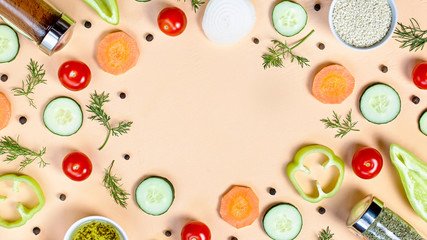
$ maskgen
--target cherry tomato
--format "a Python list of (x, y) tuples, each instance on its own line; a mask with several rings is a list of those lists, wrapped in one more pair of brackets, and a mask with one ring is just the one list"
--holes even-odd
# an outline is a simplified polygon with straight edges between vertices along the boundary
[(83, 89), (88, 86), (91, 79), (91, 72), (89, 68), (85, 63), (78, 61), (67, 61), (60, 66), (58, 73), (58, 77), (63, 86), (70, 90), (74, 91), (78, 91)]
[(80, 152), (72, 152), (65, 157), (63, 161), (62, 167), (65, 174), (68, 177), (72, 180), (77, 181), (82, 181), (88, 178), (90, 175), (92, 171), (92, 164), (89, 158), (84, 154)]
[(187, 19), (185, 14), (181, 9), (174, 7), (170, 7), (164, 9), (159, 13), (157, 21), (159, 27), (162, 32), (169, 36), (177, 36), (181, 34), (185, 29), (187, 24)]
[(352, 166), (353, 170), (357, 176), (363, 179), (369, 179), (373, 178), (378, 175), (382, 168), (383, 164), (383, 160), (381, 155), (376, 149), (372, 148), (363, 148), (355, 152), (352, 161)]
[(209, 229), (204, 223), (197, 221), (193, 221), (188, 223), (183, 227), (181, 234), (181, 240), (210, 240), (211, 238), (211, 234)]
[(415, 66), (414, 70), (413, 68), (412, 77), (413, 81), (416, 86), (421, 89), (427, 89), (427, 62), (423, 62)]

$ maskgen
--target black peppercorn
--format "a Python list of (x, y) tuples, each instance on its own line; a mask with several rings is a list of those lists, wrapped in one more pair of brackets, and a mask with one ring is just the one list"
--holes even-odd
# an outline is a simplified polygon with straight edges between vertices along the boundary
[(164, 234), (165, 234), (165, 236), (169, 237), (173, 234), (172, 233), (170, 230), (166, 230)]
[(89, 29), (89, 28), (93, 27), (92, 26), (91, 22), (87, 21), (85, 21), (84, 24), (85, 27)]
[(258, 44), (259, 44), (259, 39), (257, 38), (253, 38), (253, 43)]
[(124, 157), (125, 160), (129, 160), (130, 158), (131, 157), (127, 154), (125, 154)]
[(64, 194), (60, 194), (59, 198), (61, 201), (65, 201), (66, 199), (66, 195)]
[(34, 227), (33, 230), (34, 235), (38, 235), (41, 231), (39, 227)]
[(321, 5), (317, 3), (317, 4), (314, 5), (314, 7), (315, 11), (319, 11), (321, 9)]
[(417, 96), (412, 96), (411, 101), (415, 104), (419, 104), (420, 100), (421, 99)]
[(21, 116), (19, 119), (20, 124), (24, 125), (27, 121), (27, 120), (25, 116)]
[(276, 189), (271, 187), (269, 189), (269, 194), (271, 195), (275, 195), (276, 193)]
[(238, 240), (238, 238), (234, 236), (233, 236), (229, 239), (232, 240)]
[(318, 46), (319, 49), (321, 50), (325, 49), (325, 45), (323, 43), (319, 43)]
[(6, 74), (2, 74), (0, 78), (2, 82), (6, 82), (8, 80), (8, 76)]
[(380, 68), (383, 73), (387, 73), (388, 71), (388, 67), (384, 65), (383, 66), (382, 64)]
[(122, 92), (119, 94), (119, 96), (121, 99), (125, 99), (126, 97), (126, 93)]
[(147, 34), (146, 37), (146, 41), (151, 42), (154, 38), (152, 34)]
[(323, 215), (326, 211), (327, 210), (323, 207), (319, 207), (318, 210), (319, 214)]

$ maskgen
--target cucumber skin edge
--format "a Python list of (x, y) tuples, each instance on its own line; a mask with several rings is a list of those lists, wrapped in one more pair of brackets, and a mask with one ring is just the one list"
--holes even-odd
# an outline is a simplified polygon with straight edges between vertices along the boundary
[(280, 205), (289, 205), (293, 207), (299, 212), (301, 221), (301, 225), (299, 231), (293, 239), (290, 240), (296, 239), (301, 232), (303, 227), (303, 219), (301, 213), (295, 205), (289, 203), (279, 202), (281, 203), (274, 204), (270, 207), (268, 208), (263, 217), (262, 223), (264, 231), (271, 239), (276, 240), (270, 236), (265, 230), (264, 223), (265, 217), (269, 211), (275, 207), (279, 206)]
[(0, 26), (6, 26), (8, 27), (15, 33), (17, 40), (18, 47), (17, 51), (15, 55), (12, 59), (5, 61), (0, 61), (0, 63), (7, 63), (12, 61), (15, 60), (19, 52), (20, 48), (20, 46), (19, 37), (17, 33), (13, 28), (6, 24), (0, 24)]
[(286, 35), (281, 33), (277, 28), (275, 24), (275, 22), (273, 18), (272, 19), (273, 26), (278, 33), (283, 36), (287, 37), (291, 37), (296, 35), (302, 31), (306, 26), (308, 21), (308, 16), (307, 12), (303, 6), (299, 4), (294, 2), (285, 0), (275, 5), (274, 9), (273, 7), (273, 12), (271, 14), (273, 17), (273, 13), (276, 7), (282, 3), (285, 2), (290, 2), (297, 5), (301, 6), (301, 7), (305, 12), (306, 16), (306, 20), (304, 24), (303, 28), (301, 28), (301, 30), (292, 35)]
[[(175, 190), (172, 183), (166, 178), (164, 177), (154, 175), (145, 178), (141, 181), (135, 189), (135, 201), (140, 209), (145, 213), (150, 215), (153, 216), (159, 216), (164, 214), (169, 210), (173, 203), (175, 199)], [(157, 178), (161, 179), (167, 183), (170, 187), (172, 191), (172, 201), (170, 205), (164, 212), (157, 214), (153, 214), (146, 211), (140, 206), (137, 200), (137, 196), (136, 192), (139, 187), (145, 180), (152, 178)]]
[[(83, 114), (83, 112), (79, 103), (73, 99), (69, 97), (64, 96), (60, 96), (55, 98), (50, 101), (49, 102), (45, 107), (44, 111), (43, 112), (43, 122), (46, 128), (51, 132), (58, 136), (62, 136), (67, 137), (65, 136), (70, 136), (78, 132), (81, 128), (83, 124), (84, 119)], [(62, 98), (66, 98), (71, 100), (75, 102), (78, 106), (82, 114), (82, 120), (80, 125), (78, 129), (73, 133), (68, 135), (64, 135), (58, 134), (54, 132), (46, 126), (45, 119), (44, 114), (45, 116), (45, 111), (47, 107), (51, 102), (55, 100), (59, 99)]]

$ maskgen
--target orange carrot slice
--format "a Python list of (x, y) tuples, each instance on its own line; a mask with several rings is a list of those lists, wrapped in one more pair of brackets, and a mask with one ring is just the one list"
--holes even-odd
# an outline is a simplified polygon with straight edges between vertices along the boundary
[(2, 93), (0, 91), (0, 130), (4, 128), (8, 125), (11, 115), (11, 105), (9, 101), (6, 96)]
[(220, 214), (223, 220), (233, 226), (237, 228), (241, 228), (247, 226), (251, 224), (256, 220), (259, 215), (259, 200), (255, 193), (253, 192), (251, 188), (242, 186), (234, 186), (222, 196), (220, 206)]
[(337, 104), (343, 102), (353, 91), (355, 83), (354, 77), (351, 74), (346, 68), (340, 65), (330, 65), (324, 68), (317, 73), (314, 78), (312, 88), (312, 92), (315, 98), (319, 100), (320, 102), (328, 104)]
[(126, 72), (135, 66), (138, 60), (140, 54), (139, 49), (135, 40), (123, 31), (118, 31), (106, 35), (100, 42), (98, 46), (98, 51), (97, 58), (98, 62), (104, 71), (110, 73), (114, 75), (118, 75)]

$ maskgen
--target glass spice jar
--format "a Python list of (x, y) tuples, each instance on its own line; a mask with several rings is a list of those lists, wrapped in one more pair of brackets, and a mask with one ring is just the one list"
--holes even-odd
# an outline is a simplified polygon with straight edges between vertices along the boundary
[(404, 220), (388, 208), (384, 206), (384, 203), (377, 198), (371, 195), (368, 195), (354, 206), (347, 221), (347, 227), (351, 229), (355, 232), (362, 238), (368, 240), (425, 240), (426, 238), (422, 237), (415, 229)]
[(42, 0), (0, 0), (0, 14), (5, 23), (9, 25), (17, 31), (36, 43), (42, 51), (49, 55), (61, 49), (69, 41), (74, 23), (74, 21), (66, 15), (62, 13), (46, 2)]

